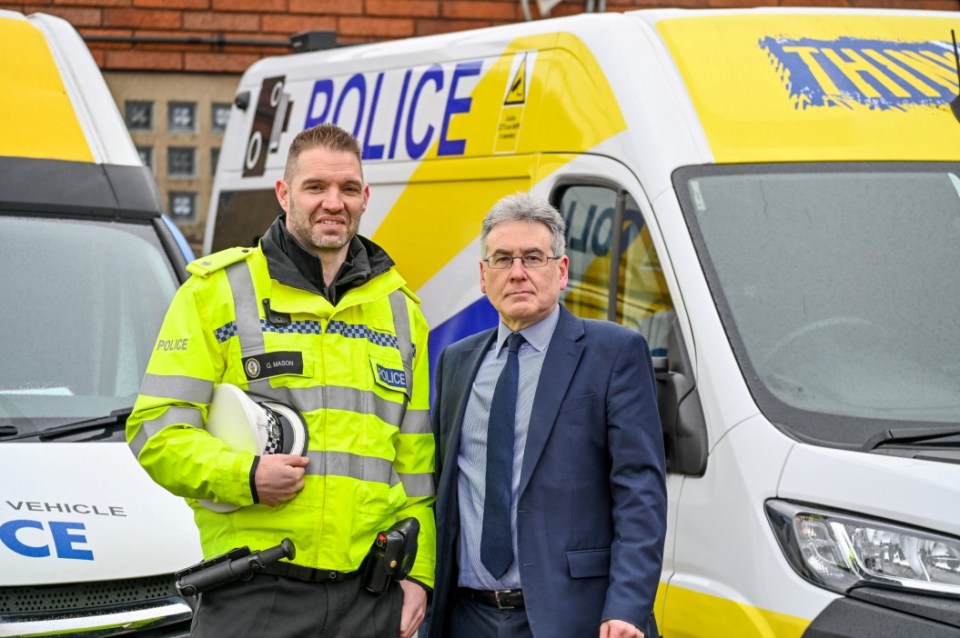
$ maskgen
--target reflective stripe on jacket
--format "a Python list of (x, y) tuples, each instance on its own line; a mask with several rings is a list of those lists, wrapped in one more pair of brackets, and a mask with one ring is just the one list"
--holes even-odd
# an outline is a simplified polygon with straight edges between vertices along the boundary
[[(410, 576), (432, 587), (435, 557), (434, 488), (434, 441), (429, 422), (428, 329), (415, 299), (394, 267), (351, 290), (334, 307), (322, 296), (271, 280), (266, 259), (260, 249), (231, 249), (192, 264), (193, 277), (181, 287), (167, 313), (127, 430), (128, 443), (149, 475), (170, 491), (186, 498), (193, 508), (206, 558), (242, 545), (261, 550), (289, 536), (298, 548), (294, 564), (349, 572), (358, 568), (377, 534), (402, 517), (417, 516), (421, 526), (418, 557)], [(255, 395), (289, 404), (305, 416), (309, 433), (305, 487), (294, 499), (275, 508), (253, 503), (249, 478), (254, 455), (234, 452), (202, 429), (214, 386), (221, 382), (234, 384)], [(195, 503), (202, 498), (245, 506), (229, 514), (214, 513)]]

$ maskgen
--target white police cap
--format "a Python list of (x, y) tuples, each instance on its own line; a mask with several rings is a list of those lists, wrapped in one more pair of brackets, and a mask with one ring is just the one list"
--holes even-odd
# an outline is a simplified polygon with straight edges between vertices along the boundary
[[(236, 385), (221, 384), (215, 387), (205, 427), (209, 433), (224, 441), (231, 450), (262, 455), (279, 453), (301, 455), (306, 451), (308, 441), (306, 425), (301, 415), (291, 407), (277, 402), (260, 398), (253, 399)], [(240, 509), (237, 505), (214, 502), (208, 499), (200, 499), (200, 504), (212, 511), (224, 513)]]

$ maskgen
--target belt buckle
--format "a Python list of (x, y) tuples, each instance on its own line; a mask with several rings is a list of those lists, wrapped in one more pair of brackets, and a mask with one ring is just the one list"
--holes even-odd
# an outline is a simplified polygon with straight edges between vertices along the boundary
[(501, 601), (501, 594), (505, 598), (509, 595), (514, 593), (514, 590), (494, 590), (494, 598), (496, 603), (497, 609), (502, 610), (508, 610), (517, 609), (516, 605), (512, 604), (508, 604)]

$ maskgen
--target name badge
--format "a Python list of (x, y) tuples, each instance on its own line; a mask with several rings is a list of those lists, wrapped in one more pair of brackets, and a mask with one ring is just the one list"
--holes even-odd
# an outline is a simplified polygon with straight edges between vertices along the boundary
[(250, 356), (243, 359), (243, 367), (248, 380), (253, 380), (287, 374), (303, 375), (304, 366), (302, 352), (292, 351), (285, 352), (274, 352)]

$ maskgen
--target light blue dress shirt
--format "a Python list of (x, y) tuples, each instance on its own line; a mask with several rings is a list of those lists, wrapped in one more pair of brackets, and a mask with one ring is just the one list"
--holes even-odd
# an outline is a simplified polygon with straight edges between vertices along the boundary
[[(501, 321), (496, 340), (485, 355), (471, 389), (464, 417), (457, 460), (459, 469), (458, 490), (460, 518), (460, 528), (458, 558), (460, 586), (480, 590), (516, 589), (521, 587), (519, 566), (516, 560), (499, 580), (491, 576), (480, 560), (480, 546), (486, 478), (486, 442), (490, 407), (495, 387), (507, 357), (505, 342), (511, 332)], [(520, 331), (526, 341), (521, 346), (519, 353), (519, 373), (518, 402), (516, 411), (511, 504), (511, 533), (514, 557), (517, 557), (517, 499), (523, 456), (534, 398), (547, 349), (559, 319), (559, 306), (539, 322)]]

